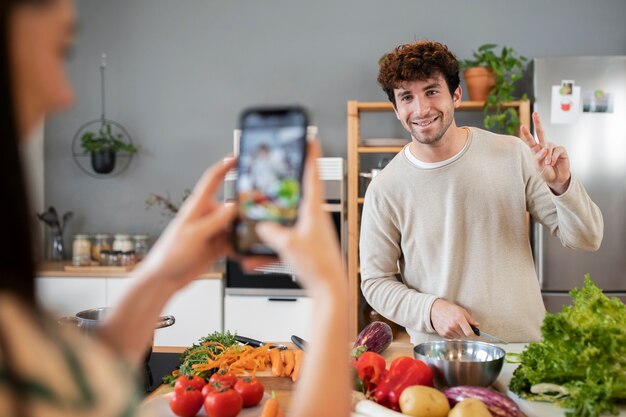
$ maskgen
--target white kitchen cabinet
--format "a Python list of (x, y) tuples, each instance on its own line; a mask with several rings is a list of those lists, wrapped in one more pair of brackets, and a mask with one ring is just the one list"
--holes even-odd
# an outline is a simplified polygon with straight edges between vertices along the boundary
[(235, 295), (227, 294), (224, 299), (224, 329), (248, 337), (264, 341), (289, 341), (292, 334), (309, 340), (312, 335), (311, 322), (313, 316), (312, 301), (309, 297), (299, 296), (270, 296), (248, 295)]
[(72, 316), (79, 312), (84, 310), (106, 306), (106, 278), (80, 277), (43, 277), (35, 279), (36, 289), (36, 295), (41, 305), (57, 317), (69, 315)]
[(173, 315), (176, 321), (173, 326), (155, 331), (154, 346), (190, 346), (201, 337), (213, 332), (222, 330), (223, 284), (221, 279), (197, 279), (178, 292), (171, 298), (162, 311), (162, 315)]

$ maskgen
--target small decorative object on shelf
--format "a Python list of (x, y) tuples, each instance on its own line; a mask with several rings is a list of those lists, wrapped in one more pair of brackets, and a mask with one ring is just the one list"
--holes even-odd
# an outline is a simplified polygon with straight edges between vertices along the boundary
[[(107, 119), (105, 115), (105, 82), (106, 54), (103, 54), (100, 67), (101, 79), (101, 102), (102, 110), (100, 119), (90, 121), (81, 126), (75, 134), (72, 144), (72, 153), (75, 161), (81, 170), (89, 175), (97, 178), (114, 176), (119, 174), (127, 168), (133, 156), (139, 149), (134, 145), (130, 135), (122, 125), (112, 120)], [(117, 164), (118, 156), (123, 157), (121, 165)]]
[(63, 214), (61, 221), (59, 221), (58, 215), (56, 209), (51, 205), (46, 212), (41, 213), (37, 213), (37, 217), (48, 226), (48, 234), (46, 252), (46, 259), (52, 261), (61, 261), (65, 259), (63, 236), (64, 229), (67, 223), (73, 216), (73, 212), (69, 211)]
[(147, 253), (149, 248), (148, 243), (149, 235), (135, 234), (137, 235), (133, 235), (134, 243), (134, 250), (136, 257), (137, 261), (141, 261)]
[(108, 234), (95, 234), (94, 238), (94, 242), (92, 246), (92, 259), (99, 263), (100, 259), (101, 252), (107, 250), (111, 250), (111, 242), (110, 244), (111, 236)]
[[(516, 135), (521, 124), (518, 114), (515, 109), (509, 106), (502, 105), (517, 100), (514, 96), (515, 83), (521, 79), (526, 58), (520, 55), (511, 47), (502, 47), (500, 55), (495, 54), (496, 44), (484, 44), (473, 52), (473, 58), (459, 61), (459, 67), (463, 69), (470, 100), (483, 101), (484, 125), (486, 129), (493, 129), (512, 135)], [(525, 93), (521, 100), (527, 100)]]
[(126, 252), (134, 250), (134, 244), (131, 240), (130, 235), (126, 234), (116, 234), (114, 242), (112, 247), (114, 251)]

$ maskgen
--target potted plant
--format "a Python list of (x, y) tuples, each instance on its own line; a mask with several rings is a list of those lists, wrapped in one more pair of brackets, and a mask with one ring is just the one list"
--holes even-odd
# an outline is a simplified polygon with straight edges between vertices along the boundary
[(81, 137), (81, 145), (84, 151), (91, 154), (91, 165), (95, 172), (101, 174), (107, 174), (113, 171), (115, 167), (117, 152), (126, 152), (131, 154), (137, 152), (138, 149), (133, 145), (123, 141), (123, 137), (121, 134), (115, 135), (112, 132), (112, 128), (111, 123), (103, 120), (97, 132), (89, 131), (85, 132)]
[[(499, 46), (495, 44), (484, 44), (474, 51), (472, 59), (461, 60), (459, 64), (464, 73), (470, 100), (484, 101), (484, 124), (486, 128), (500, 130), (508, 134), (516, 134), (521, 123), (515, 109), (503, 107), (503, 103), (510, 102), (517, 99), (514, 95), (515, 83), (521, 79), (524, 65), (527, 60), (524, 56), (519, 55), (513, 48), (504, 46), (498, 55), (495, 50)], [(525, 93), (521, 100), (527, 100)], [(477, 87), (476, 82), (482, 84)]]

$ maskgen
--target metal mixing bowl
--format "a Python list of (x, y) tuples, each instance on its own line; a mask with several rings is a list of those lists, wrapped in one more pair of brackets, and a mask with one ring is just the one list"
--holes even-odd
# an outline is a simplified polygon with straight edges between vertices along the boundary
[(491, 385), (500, 373), (504, 362), (505, 352), (502, 348), (484, 342), (464, 340), (450, 340), (448, 341), (437, 341), (421, 343), (414, 347), (414, 357), (427, 363), (433, 372), (435, 385), (439, 388), (466, 385), (481, 386), (485, 387)]

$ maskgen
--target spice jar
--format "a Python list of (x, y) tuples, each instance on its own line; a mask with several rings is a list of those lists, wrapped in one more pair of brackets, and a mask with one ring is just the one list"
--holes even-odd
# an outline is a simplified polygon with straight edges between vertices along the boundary
[(129, 251), (134, 250), (134, 245), (130, 238), (130, 235), (126, 234), (116, 234), (112, 249), (115, 251), (125, 252)]
[(121, 266), (132, 266), (136, 264), (136, 259), (135, 252), (133, 251), (126, 251), (121, 253), (118, 263)]
[(110, 251), (108, 259), (108, 266), (119, 266), (119, 261), (121, 257), (121, 252), (119, 251)]
[(94, 238), (94, 242), (92, 246), (91, 253), (92, 259), (96, 261), (100, 261), (100, 255), (103, 250), (111, 250), (110, 235), (106, 234), (96, 234)]
[(137, 261), (141, 261), (144, 258), (148, 251), (148, 237), (149, 236), (145, 235), (138, 234), (133, 236), (134, 242), (134, 250)]
[(72, 264), (76, 266), (85, 266), (90, 265), (91, 261), (91, 243), (88, 235), (82, 234), (76, 234), (74, 238), (72, 246)]
[(109, 266), (109, 259), (112, 251), (104, 249), (106, 250), (101, 250), (99, 253), (99, 260), (100, 266)]

